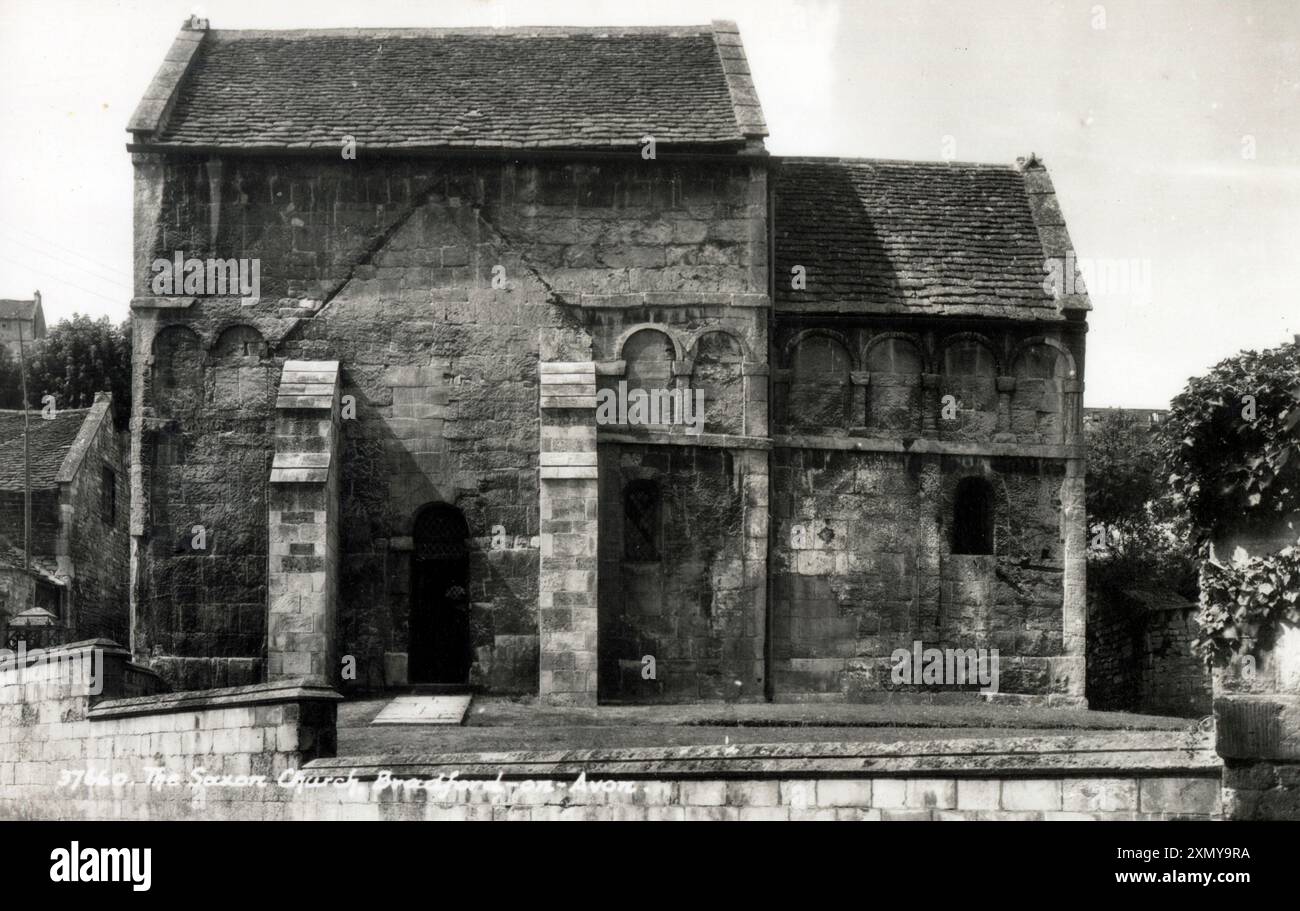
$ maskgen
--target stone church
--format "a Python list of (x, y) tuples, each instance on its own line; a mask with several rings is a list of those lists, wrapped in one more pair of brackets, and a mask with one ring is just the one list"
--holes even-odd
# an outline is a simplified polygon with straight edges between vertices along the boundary
[[(1009, 165), (773, 157), (737, 27), (221, 31), (196, 18), (185, 24), (129, 124), (135, 180), (134, 386), (131, 425), (131, 650), (181, 689), (318, 674), (348, 692), (441, 683), (560, 702), (839, 701), (976, 698), (971, 687), (900, 685), (890, 676), (896, 648), (998, 649), (1001, 698), (1082, 705), (1085, 676), (1084, 462), (1080, 421), (1088, 299), (1073, 275), (1073, 252), (1048, 173), (1034, 157)], [(648, 396), (704, 403), (694, 424), (636, 407)]]

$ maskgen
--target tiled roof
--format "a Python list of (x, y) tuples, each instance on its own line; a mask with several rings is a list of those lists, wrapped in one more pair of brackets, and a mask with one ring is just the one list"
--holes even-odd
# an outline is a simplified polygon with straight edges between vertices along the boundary
[[(973, 164), (829, 159), (784, 159), (775, 171), (775, 224), (776, 306), (787, 311), (966, 314), (1059, 319), (1061, 305), (1045, 287), (1045, 261), (1069, 244), (1045, 170)], [(792, 268), (802, 265), (806, 271), (806, 290), (792, 289)], [(1087, 308), (1085, 298), (1064, 305)]]
[[(90, 409), (59, 409), (52, 420), (45, 420), (39, 411), (29, 412), (31, 483), (34, 490), (47, 489), (57, 486), (56, 479), (60, 468), (75, 440)], [(19, 410), (0, 410), (0, 490), (22, 490), (24, 485), (23, 411)]]
[(648, 134), (661, 146), (735, 144), (766, 133), (736, 29), (730, 22), (692, 28), (391, 29), (286, 31), (183, 30), (129, 125), (138, 136), (163, 145), (282, 149), (341, 148), (344, 136), (354, 137), (360, 149), (476, 148), (636, 148)]
[(19, 319), (30, 320), (35, 318), (37, 306), (36, 300), (16, 300), (2, 299), (0, 303), (0, 319)]

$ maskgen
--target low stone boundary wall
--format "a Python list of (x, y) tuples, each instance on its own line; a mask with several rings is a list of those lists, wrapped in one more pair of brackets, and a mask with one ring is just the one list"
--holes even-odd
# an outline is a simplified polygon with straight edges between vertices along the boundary
[(1179, 732), (1141, 732), (1076, 736), (902, 741), (894, 743), (819, 743), (464, 754), (423, 757), (342, 757), (312, 761), (304, 772), (349, 783), (325, 789), (310, 806), (290, 805), (291, 818), (478, 820), (727, 820), (1120, 819), (1221, 818), (1220, 766), (1209, 735)]
[(336, 692), (306, 680), (180, 693), (122, 695), (151, 691), (161, 683), (147, 669), (131, 664), (127, 651), (102, 639), (31, 655), (25, 663), (0, 670), (0, 818), (226, 818), (205, 800), (215, 788), (196, 789), (167, 785), (169, 777), (188, 784), (197, 769), (202, 776), (278, 775), (334, 751)]
[[(0, 818), (125, 819), (321, 819), (538, 820), (549, 819), (726, 820), (1061, 819), (1222, 818), (1221, 765), (1210, 735), (1191, 731), (1102, 732), (1075, 735), (860, 742), (797, 743), (399, 756), (334, 757), (338, 693), (307, 679), (201, 691), (120, 696), (152, 687), (151, 678), (112, 643), (84, 643), (57, 651), (60, 660), (0, 670)], [(103, 692), (93, 692), (84, 674), (100, 660)]]

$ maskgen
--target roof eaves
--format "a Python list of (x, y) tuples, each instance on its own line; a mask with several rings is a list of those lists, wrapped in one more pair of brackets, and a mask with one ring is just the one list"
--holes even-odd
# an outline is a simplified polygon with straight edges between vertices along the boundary
[(163, 126), (174, 104), (178, 89), (207, 32), (207, 20), (190, 19), (184, 24), (128, 123), (127, 130), (139, 137), (157, 134)]
[(715, 20), (712, 24), (713, 34), (730, 94), (739, 132), (747, 138), (762, 138), (769, 135), (759, 98), (753, 83), (737, 24), (733, 21)]

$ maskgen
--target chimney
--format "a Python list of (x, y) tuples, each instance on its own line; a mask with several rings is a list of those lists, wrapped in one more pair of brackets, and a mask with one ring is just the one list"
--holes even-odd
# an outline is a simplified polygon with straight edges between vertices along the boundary
[(41, 295), (38, 289), (34, 293), (34, 303), (39, 307), (41, 303)]

